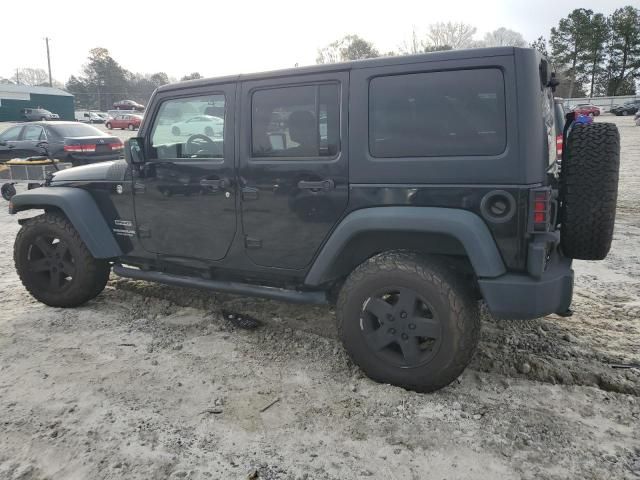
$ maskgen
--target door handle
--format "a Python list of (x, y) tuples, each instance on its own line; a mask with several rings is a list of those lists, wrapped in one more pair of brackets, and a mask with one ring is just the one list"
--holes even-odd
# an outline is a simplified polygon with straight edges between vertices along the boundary
[(331, 179), (328, 179), (320, 181), (305, 181), (303, 180), (298, 182), (298, 188), (301, 189), (320, 190), (327, 191), (331, 190), (335, 188), (335, 182)]

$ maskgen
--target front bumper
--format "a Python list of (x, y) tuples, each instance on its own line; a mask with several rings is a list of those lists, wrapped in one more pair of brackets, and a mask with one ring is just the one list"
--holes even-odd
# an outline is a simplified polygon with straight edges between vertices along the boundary
[(574, 273), (571, 267), (571, 259), (565, 258), (556, 252), (550, 260), (544, 273), (538, 278), (525, 274), (508, 273), (496, 278), (478, 280), (481, 291), (489, 309), (496, 318), (522, 319), (531, 319), (554, 313), (562, 314), (568, 311), (571, 304), (573, 289)]

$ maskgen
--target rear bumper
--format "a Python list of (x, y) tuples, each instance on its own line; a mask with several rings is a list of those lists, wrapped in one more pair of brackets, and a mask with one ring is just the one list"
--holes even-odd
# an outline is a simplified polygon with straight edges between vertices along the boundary
[(540, 277), (536, 278), (526, 274), (515, 274), (509, 273), (493, 279), (479, 279), (478, 281), (481, 291), (489, 309), (496, 318), (522, 319), (531, 319), (554, 313), (566, 313), (571, 304), (573, 289), (574, 273), (571, 267), (571, 260), (556, 254)]

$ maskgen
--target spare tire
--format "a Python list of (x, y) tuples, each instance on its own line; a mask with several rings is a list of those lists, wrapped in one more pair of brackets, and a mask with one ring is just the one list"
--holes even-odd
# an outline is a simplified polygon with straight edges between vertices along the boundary
[(570, 258), (584, 260), (603, 260), (609, 252), (612, 240), (615, 220), (620, 158), (620, 140), (617, 127), (610, 123), (593, 123), (591, 124), (575, 124), (568, 136), (565, 154), (562, 161), (560, 177), (560, 212), (561, 246), (564, 254)]

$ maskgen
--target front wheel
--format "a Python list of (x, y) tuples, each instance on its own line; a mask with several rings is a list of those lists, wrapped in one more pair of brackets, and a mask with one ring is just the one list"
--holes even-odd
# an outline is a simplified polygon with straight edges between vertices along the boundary
[(112, 129), (112, 124), (108, 122), (106, 125), (107, 129), (110, 129), (108, 130)]
[(348, 278), (340, 292), (337, 305), (337, 318), (339, 335), (347, 352), (356, 364), (374, 381), (392, 384), (420, 392), (429, 392), (445, 387), (459, 376), (471, 360), (479, 341), (480, 321), (478, 306), (470, 286), (455, 274), (439, 258), (408, 252), (387, 252), (375, 256), (356, 268)]
[(129, 130), (132, 131), (136, 128), (135, 127), (133, 124), (129, 124), (128, 127)]
[(81, 305), (95, 297), (105, 288), (110, 272), (110, 266), (108, 262), (93, 257), (71, 223), (64, 216), (49, 213), (32, 218), (24, 223), (16, 238), (14, 246), (14, 261), (17, 272), (24, 286), (32, 296), (44, 304), (55, 307), (73, 307)]

